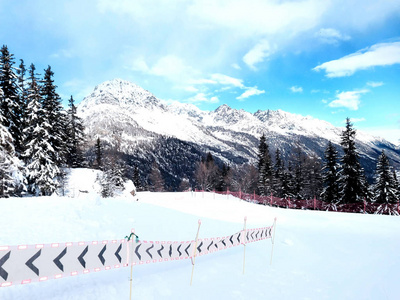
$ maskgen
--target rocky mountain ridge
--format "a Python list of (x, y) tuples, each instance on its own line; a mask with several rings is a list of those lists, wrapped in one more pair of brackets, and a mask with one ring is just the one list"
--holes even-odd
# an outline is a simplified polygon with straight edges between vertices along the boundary
[[(148, 91), (132, 83), (119, 79), (115, 79), (103, 83), (95, 87), (94, 91), (83, 100), (78, 106), (78, 113), (83, 118), (87, 133), (88, 139), (93, 141), (98, 137), (112, 145), (118, 144), (120, 150), (128, 155), (144, 157), (158, 161), (164, 173), (174, 177), (190, 176), (190, 174), (175, 174), (171, 172), (174, 154), (170, 152), (171, 161), (165, 161), (151, 152), (159, 141), (168, 139), (173, 140), (176, 145), (180, 144), (188, 146), (199, 157), (209, 150), (220, 162), (231, 165), (236, 165), (244, 163), (255, 163), (257, 158), (257, 148), (260, 136), (265, 133), (272, 155), (278, 147), (285, 159), (289, 159), (293, 148), (298, 147), (305, 153), (309, 155), (314, 153), (321, 158), (329, 140), (338, 146), (340, 142), (340, 135), (342, 130), (325, 121), (277, 110), (258, 111), (253, 114), (242, 110), (236, 110), (225, 104), (212, 111), (203, 111), (191, 104), (184, 104), (176, 102), (171, 104), (164, 103)], [(400, 150), (394, 145), (382, 139), (373, 137), (357, 130), (357, 146), (360, 153), (362, 164), (370, 176), (375, 168), (375, 160), (383, 148), (395, 166), (400, 167)], [(194, 159), (193, 153), (189, 154), (179, 153)], [(197, 161), (187, 162), (194, 165)], [(194, 168), (189, 168), (187, 172), (191, 172)]]

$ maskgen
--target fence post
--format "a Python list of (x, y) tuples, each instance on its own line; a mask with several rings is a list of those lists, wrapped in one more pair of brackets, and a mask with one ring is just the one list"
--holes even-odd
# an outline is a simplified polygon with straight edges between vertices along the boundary
[[(128, 263), (131, 264), (130, 281), (130, 294), (129, 299), (131, 300), (132, 294), (132, 283), (133, 265), (133, 250), (134, 246), (133, 243), (133, 239), (132, 237), (130, 241), (128, 240), (127, 242), (128, 248), (129, 246), (129, 242), (132, 242), (131, 243), (132, 251), (131, 258), (129, 258), (129, 248), (128, 249)], [(131, 233), (135, 234), (134, 233), (134, 229), (131, 229)]]
[(194, 270), (196, 254), (198, 239), (199, 233), (201, 222), (200, 218), (198, 221), (198, 229), (195, 242), (194, 254), (192, 262), (192, 271), (190, 285), (192, 285), (192, 282)]
[(247, 218), (245, 215), (244, 222), (243, 237), (244, 252), (243, 265), (243, 275), (245, 272), (245, 257), (246, 243), (245, 239), (246, 235), (246, 224)]
[(276, 225), (277, 218), (275, 216), (274, 220), (273, 229), (273, 235), (271, 240), (272, 244), (271, 257), (270, 261), (270, 265), (272, 265), (273, 252), (274, 248), (275, 233)]

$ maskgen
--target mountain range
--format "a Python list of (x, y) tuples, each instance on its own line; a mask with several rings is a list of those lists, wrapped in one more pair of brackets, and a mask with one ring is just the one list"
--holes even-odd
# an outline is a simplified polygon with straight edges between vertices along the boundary
[[(325, 121), (280, 110), (259, 110), (254, 113), (234, 109), (225, 104), (212, 111), (203, 111), (194, 105), (175, 102), (168, 104), (134, 83), (119, 79), (115, 79), (98, 85), (78, 106), (78, 113), (85, 125), (88, 142), (94, 145), (94, 141), (99, 138), (105, 143), (116, 148), (124, 154), (128, 165), (137, 164), (143, 177), (148, 176), (152, 161), (156, 161), (162, 173), (169, 183), (169, 188), (175, 189), (183, 177), (193, 181), (193, 172), (197, 163), (208, 151), (215, 157), (217, 162), (232, 165), (240, 165), (244, 163), (256, 164), (258, 145), (261, 135), (265, 134), (273, 157), (276, 149), (279, 148), (285, 160), (289, 160), (293, 148), (299, 148), (307, 155), (315, 154), (321, 158), (329, 140), (340, 150), (340, 136), (343, 129), (336, 127)], [(362, 165), (366, 171), (367, 177), (371, 178), (375, 169), (376, 160), (383, 149), (397, 170), (400, 166), (400, 149), (386, 140), (357, 131), (356, 144)]]

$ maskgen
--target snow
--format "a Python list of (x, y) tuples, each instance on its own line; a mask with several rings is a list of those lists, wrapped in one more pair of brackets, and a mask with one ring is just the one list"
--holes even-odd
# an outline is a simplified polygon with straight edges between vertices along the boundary
[[(272, 266), (270, 262), (272, 245), (270, 240), (247, 244), (245, 272), (243, 276), (243, 247), (236, 247), (215, 253), (197, 257), (192, 287), (190, 281), (192, 266), (189, 260), (135, 266), (133, 270), (133, 290), (132, 299), (367, 299), (398, 299), (398, 280), (400, 273), (400, 224), (399, 217), (282, 209), (248, 203), (230, 196), (207, 193), (158, 193), (142, 192), (134, 197), (129, 193), (132, 186), (115, 198), (101, 199), (97, 192), (98, 186), (95, 180), (98, 170), (78, 169), (71, 172), (66, 197), (56, 196), (0, 199), (1, 211), (0, 225), (3, 230), (0, 236), (0, 245), (12, 245), (59, 242), (120, 239), (125, 237), (133, 227), (141, 239), (157, 241), (168, 240), (177, 241), (194, 239), (197, 233), (198, 219), (202, 220), (199, 238), (225, 236), (240, 231), (243, 227), (243, 220), (247, 215), (247, 228), (270, 226), (276, 216), (277, 224)], [(130, 268), (122, 268), (44, 282), (0, 288), (0, 299), (128, 299)]]

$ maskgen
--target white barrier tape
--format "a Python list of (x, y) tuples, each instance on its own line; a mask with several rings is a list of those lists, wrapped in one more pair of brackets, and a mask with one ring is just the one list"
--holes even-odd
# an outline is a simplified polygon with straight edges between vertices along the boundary
[[(188, 259), (193, 257), (195, 241), (184, 241), (180, 242), (150, 241), (128, 242), (124, 240), (113, 240), (111, 241), (74, 242), (45, 244), (10, 246), (0, 246), (0, 287), (37, 282), (100, 271), (129, 266), (130, 262), (134, 265)], [(245, 234), (241, 231), (230, 236), (198, 240), (196, 255), (204, 255), (243, 244), (271, 238), (273, 226), (254, 229), (247, 229)]]

